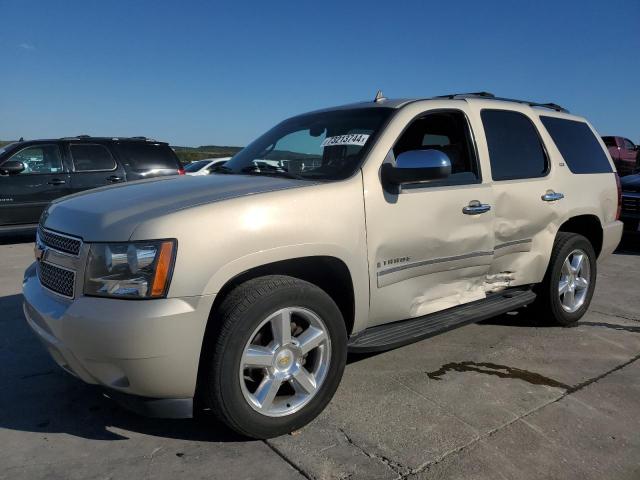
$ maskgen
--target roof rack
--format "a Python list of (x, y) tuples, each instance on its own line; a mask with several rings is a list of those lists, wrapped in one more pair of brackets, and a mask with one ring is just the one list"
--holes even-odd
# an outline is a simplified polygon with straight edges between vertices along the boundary
[(108, 140), (116, 141), (123, 140), (132, 140), (153, 142), (157, 142), (157, 140), (143, 136), (121, 137), (103, 137), (87, 135), (83, 134), (83, 135), (70, 136), (66, 137), (61, 137), (60, 140), (68, 140), (85, 139)]
[(133, 139), (146, 141), (151, 142), (157, 142), (157, 140), (144, 136), (131, 136), (133, 137), (129, 137), (129, 139)]
[(81, 135), (69, 136), (65, 137), (61, 137), (60, 140), (82, 139), (92, 138), (90, 135), (83, 134)]
[(451, 94), (433, 97), (437, 99), (456, 99), (477, 98), (511, 102), (525, 104), (534, 107), (539, 107), (551, 109), (560, 112), (569, 113), (569, 110), (557, 104), (549, 102), (547, 103), (542, 103), (525, 100), (497, 97), (492, 93), (481, 91), (483, 92), (461, 93)]

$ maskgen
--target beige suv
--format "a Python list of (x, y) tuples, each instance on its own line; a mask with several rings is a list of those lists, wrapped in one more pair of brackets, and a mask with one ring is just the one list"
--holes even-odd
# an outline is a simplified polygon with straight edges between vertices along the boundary
[(504, 99), (481, 93), (412, 100), (388, 100), (378, 94), (374, 101), (302, 114), (278, 124), (208, 176), (161, 178), (108, 187), (53, 202), (40, 220), (35, 261), (24, 274), (24, 310), (27, 321), (60, 366), (86, 382), (104, 386), (111, 397), (151, 416), (186, 417), (208, 408), (233, 429), (254, 438), (272, 437), (300, 428), (319, 414), (331, 399), (341, 379), (348, 351), (371, 352), (394, 348), (472, 322), (524, 307), (555, 323), (568, 326), (581, 318), (590, 304), (596, 280), (597, 261), (612, 253), (622, 234), (615, 169), (600, 138), (589, 123), (556, 105)]

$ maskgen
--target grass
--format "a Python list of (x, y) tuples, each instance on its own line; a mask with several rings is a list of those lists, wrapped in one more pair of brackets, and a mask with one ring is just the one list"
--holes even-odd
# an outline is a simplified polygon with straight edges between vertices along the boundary
[(206, 145), (208, 146), (192, 147), (186, 147), (174, 146), (172, 147), (181, 162), (188, 163), (207, 158), (213, 158), (230, 157), (242, 149), (242, 147)]

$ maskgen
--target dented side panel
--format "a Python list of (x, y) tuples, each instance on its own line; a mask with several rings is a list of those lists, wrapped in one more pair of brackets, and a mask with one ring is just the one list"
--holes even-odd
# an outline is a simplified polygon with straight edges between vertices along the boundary
[[(510, 103), (503, 108), (524, 114), (534, 123), (549, 158), (549, 172), (545, 177), (539, 178), (491, 182), (495, 197), (495, 218), (494, 233), (497, 246), (490, 274), (497, 275), (508, 272), (511, 278), (509, 286), (533, 284), (542, 281), (548, 265), (557, 233), (564, 223), (570, 219), (582, 215), (591, 215), (597, 217), (602, 227), (614, 221), (617, 204), (617, 193), (614, 176), (610, 174), (573, 174), (566, 165), (562, 156), (539, 118), (540, 114), (581, 121), (585, 119), (564, 113), (535, 109), (528, 106)], [(484, 171), (490, 171), (490, 162), (486, 140), (479, 112), (484, 108), (501, 108), (494, 102), (473, 99), (469, 101), (472, 120), (476, 126), (476, 140)], [(542, 196), (548, 192), (563, 193), (564, 199), (550, 202), (542, 200)], [(517, 152), (514, 152), (514, 161), (517, 161)]]
[(495, 244), (493, 232), (494, 214), (493, 210), (480, 215), (464, 215), (462, 209), (474, 200), (493, 205), (493, 191), (489, 184), (478, 184), (436, 187), (424, 186), (405, 188), (398, 194), (390, 194), (383, 189), (380, 177), (380, 167), (402, 131), (415, 116), (433, 109), (456, 108), (468, 114), (468, 105), (462, 101), (452, 107), (452, 102), (430, 102), (427, 107), (421, 102), (406, 106), (396, 116), (380, 138), (363, 169), (363, 175), (371, 296), (369, 326), (423, 315), (485, 297), (485, 279), (492, 265)]
[[(540, 113), (581, 121), (585, 119), (562, 113), (543, 111), (524, 105), (476, 99), (415, 102), (403, 108), (382, 134), (362, 170), (364, 191), (370, 283), (370, 315), (369, 326), (423, 315), (485, 297), (488, 293), (515, 286), (534, 284), (543, 281), (557, 233), (566, 221), (580, 215), (596, 216), (605, 230), (603, 256), (611, 252), (618, 240), (608, 237), (619, 235), (615, 219), (617, 196), (614, 176), (610, 174), (575, 175), (570, 171), (539, 118)], [(406, 189), (396, 196), (386, 193), (381, 186), (380, 169), (395, 141), (413, 118), (430, 110), (457, 108), (466, 113), (473, 129), (483, 180), (475, 185)], [(483, 108), (502, 108), (522, 113), (531, 119), (538, 131), (549, 159), (549, 173), (541, 178), (499, 181), (492, 181), (490, 161), (480, 113)], [(461, 209), (473, 199), (492, 205), (491, 211), (477, 216), (462, 215)], [(549, 192), (563, 193), (564, 199), (545, 202), (542, 197)], [(519, 159), (514, 151), (514, 162)]]

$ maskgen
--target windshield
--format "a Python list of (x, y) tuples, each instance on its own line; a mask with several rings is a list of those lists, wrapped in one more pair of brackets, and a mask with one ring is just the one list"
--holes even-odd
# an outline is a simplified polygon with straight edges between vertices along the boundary
[(187, 172), (196, 172), (200, 170), (211, 162), (211, 160), (199, 160), (201, 161), (196, 161), (189, 164), (185, 166), (184, 170)]
[(358, 109), (338, 110), (308, 114), (292, 118), (281, 123), (239, 152), (223, 166), (214, 168), (214, 173), (253, 174), (279, 175), (304, 179), (323, 180), (339, 180), (351, 176), (359, 166), (365, 152), (393, 110), (389, 108), (375, 107)]

